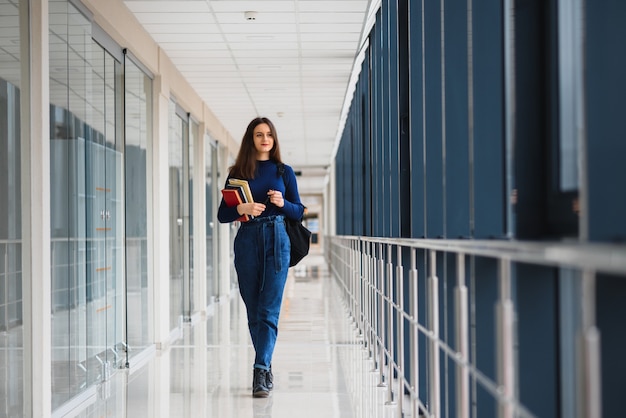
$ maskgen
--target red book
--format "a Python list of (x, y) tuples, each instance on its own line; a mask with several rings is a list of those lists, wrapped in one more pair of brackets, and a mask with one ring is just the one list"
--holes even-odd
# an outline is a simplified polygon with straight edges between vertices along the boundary
[[(240, 193), (239, 189), (230, 188), (226, 188), (221, 190), (224, 200), (227, 206), (230, 207), (236, 206), (244, 202)], [(245, 214), (236, 220), (239, 221), (245, 222), (249, 220), (249, 215)]]

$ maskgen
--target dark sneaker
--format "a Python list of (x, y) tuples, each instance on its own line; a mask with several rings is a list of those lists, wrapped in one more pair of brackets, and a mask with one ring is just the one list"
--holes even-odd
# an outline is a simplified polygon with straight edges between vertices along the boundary
[(269, 371), (267, 371), (266, 376), (266, 385), (269, 391), (272, 391), (273, 389), (273, 381), (274, 377), (273, 375), (271, 365)]
[(265, 398), (269, 396), (269, 392), (270, 390), (267, 385), (267, 377), (268, 371), (258, 368), (254, 368), (253, 385), (253, 397)]

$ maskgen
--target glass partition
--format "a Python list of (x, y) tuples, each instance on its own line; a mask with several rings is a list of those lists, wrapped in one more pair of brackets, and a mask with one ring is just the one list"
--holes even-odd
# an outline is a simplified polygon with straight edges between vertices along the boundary
[(27, 88), (29, 69), (29, 58), (21, 56), (28, 51), (23, 46), (29, 43), (28, 28), (22, 25), (29, 19), (23, 19), (20, 15), (28, 12), (27, 1), (0, 0), (0, 13), (3, 22), (0, 43), (0, 193), (3, 198), (0, 202), (0, 373), (0, 416), (21, 416), (23, 409), (23, 354), (22, 323), (23, 318), (22, 277), (21, 157), (22, 115), (21, 110), (22, 100), (29, 100), (20, 93)]
[[(51, 247), (51, 298), (52, 322), (51, 326), (52, 350), (52, 408), (56, 408), (76, 394), (86, 385), (92, 374), (85, 366), (87, 355), (86, 328), (87, 318), (87, 238), (85, 228), (86, 215), (85, 170), (85, 132), (79, 132), (80, 137), (72, 138), (74, 128), (81, 123), (69, 111), (69, 32), (70, 22), (75, 33), (82, 32), (81, 41), (91, 33), (91, 23), (73, 8), (74, 16), (70, 17), (70, 7), (66, 1), (49, 1), (50, 83), (50, 145)], [(85, 63), (74, 67), (74, 82), (80, 76), (85, 77)], [(87, 94), (83, 84), (79, 94)], [(80, 111), (84, 106), (76, 106)]]
[(132, 321), (128, 321), (127, 338), (129, 357), (151, 344), (151, 297), (152, 283), (148, 273), (147, 203), (148, 147), (152, 139), (152, 80), (131, 60), (127, 58), (125, 62), (125, 92), (126, 136), (125, 141), (126, 193), (126, 230), (127, 312)]
[(53, 1), (49, 2), (50, 24), (50, 157), (52, 313), (52, 405), (54, 409), (95, 383), (105, 380), (123, 359), (124, 323), (124, 205), (122, 120), (122, 64), (93, 40), (91, 21), (68, 1)]
[(188, 238), (184, 241), (188, 244), (185, 250), (187, 254), (185, 256), (188, 263), (186, 268), (188, 280), (185, 288), (188, 292), (185, 299), (185, 316), (191, 316), (195, 309), (194, 303), (192, 295), (194, 290), (193, 285), (193, 211), (193, 183), (194, 179), (193, 175), (194, 163), (194, 145), (198, 139), (199, 131), (199, 126), (194, 120), (189, 120), (189, 136), (188, 145), (185, 149), (185, 154), (188, 168), (186, 171), (188, 179), (185, 183), (187, 186), (186, 193), (188, 197), (186, 200), (185, 217), (188, 223), (186, 229), (188, 232)]
[(169, 191), (170, 245), (170, 329), (176, 328), (180, 323), (183, 317), (184, 279), (185, 264), (184, 249), (185, 236), (183, 204), (184, 200), (184, 163), (183, 158), (185, 135), (186, 137), (187, 121), (177, 112), (176, 105), (172, 100), (169, 111), (169, 146), (168, 150), (169, 172)]
[(217, 152), (216, 143), (207, 135), (205, 138), (205, 191), (206, 207), (205, 211), (206, 221), (206, 303), (208, 304), (212, 297), (216, 296), (216, 276), (219, 269), (218, 263), (219, 259), (217, 255), (217, 234), (216, 221), (217, 199), (217, 166)]

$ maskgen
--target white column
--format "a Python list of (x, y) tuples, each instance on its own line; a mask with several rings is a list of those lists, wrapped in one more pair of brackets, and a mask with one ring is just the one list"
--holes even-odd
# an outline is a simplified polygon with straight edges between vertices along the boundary
[[(21, 31), (23, 75), (21, 114), (22, 122), (21, 146), (22, 216), (22, 243), (23, 322), (24, 364), (24, 416), (51, 417), (51, 338), (50, 201), (49, 72), (48, 0), (33, 0), (29, 2), (20, 2), (21, 27), (25, 29)], [(28, 10), (27, 3), (30, 3), (30, 25), (28, 25)], [(30, 51), (28, 51), (28, 34), (30, 34)]]
[(196, 141), (193, 145), (195, 155), (193, 163), (194, 170), (193, 175), (194, 180), (193, 185), (193, 234), (194, 238), (193, 243), (193, 284), (194, 294), (192, 295), (195, 311), (202, 315), (206, 314), (207, 299), (206, 294), (206, 224), (206, 172), (205, 168), (206, 164), (205, 158), (206, 136), (205, 134), (206, 128), (204, 123), (200, 123), (198, 129), (198, 135), (196, 135)]
[(170, 324), (170, 289), (169, 264), (170, 260), (169, 247), (169, 195), (168, 150), (169, 122), (169, 86), (165, 84), (161, 76), (156, 76), (153, 83), (154, 93), (154, 106), (152, 156), (152, 205), (153, 223), (151, 227), (153, 232), (152, 249), (153, 253), (154, 313), (154, 340), (158, 348), (164, 348), (167, 344), (169, 338)]

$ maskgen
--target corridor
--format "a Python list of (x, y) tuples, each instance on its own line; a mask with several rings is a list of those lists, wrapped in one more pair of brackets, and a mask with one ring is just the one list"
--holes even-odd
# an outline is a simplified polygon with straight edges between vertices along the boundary
[(81, 417), (193, 417), (316, 418), (383, 417), (395, 415), (395, 406), (385, 405), (386, 388), (376, 386), (378, 373), (373, 372), (339, 295), (336, 283), (330, 276), (321, 254), (310, 254), (299, 267), (291, 269), (285, 292), (278, 341), (274, 357), (275, 389), (268, 399), (256, 399), (251, 396), (251, 383), (254, 354), (247, 329), (244, 307), (237, 293), (233, 293), (230, 299), (218, 302), (205, 320), (201, 319), (183, 329), (183, 336), (166, 349), (154, 352), (142, 367), (136, 367), (134, 371), (115, 373), (109, 381), (100, 386), (97, 397), (74, 413)]

